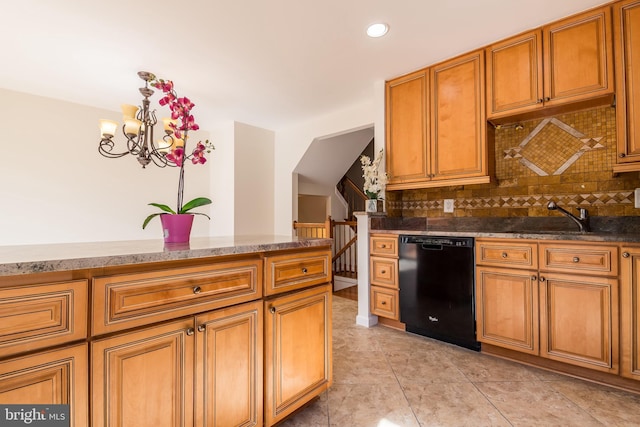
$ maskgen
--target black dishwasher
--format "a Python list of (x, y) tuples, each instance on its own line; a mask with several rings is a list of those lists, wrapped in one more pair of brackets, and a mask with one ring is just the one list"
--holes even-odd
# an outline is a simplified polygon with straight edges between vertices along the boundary
[(401, 320), (406, 326), (407, 331), (444, 341), (474, 350), (480, 350), (480, 343), (476, 341), (475, 324), (475, 310), (474, 239), (469, 237), (441, 237), (414, 235), (400, 235), (399, 262), (400, 312)]

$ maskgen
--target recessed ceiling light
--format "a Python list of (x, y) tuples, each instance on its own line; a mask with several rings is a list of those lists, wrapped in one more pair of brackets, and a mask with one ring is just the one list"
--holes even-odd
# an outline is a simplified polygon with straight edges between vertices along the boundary
[(383, 23), (377, 23), (370, 25), (367, 29), (367, 35), (374, 38), (381, 37), (385, 35), (388, 31), (389, 30), (389, 26), (387, 24)]

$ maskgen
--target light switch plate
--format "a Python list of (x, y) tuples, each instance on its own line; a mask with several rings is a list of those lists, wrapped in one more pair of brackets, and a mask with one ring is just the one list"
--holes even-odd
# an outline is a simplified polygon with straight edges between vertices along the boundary
[(454, 211), (454, 200), (452, 199), (444, 199), (444, 212), (447, 213), (453, 213)]
[(640, 208), (640, 188), (636, 188), (634, 193), (634, 207), (636, 208)]

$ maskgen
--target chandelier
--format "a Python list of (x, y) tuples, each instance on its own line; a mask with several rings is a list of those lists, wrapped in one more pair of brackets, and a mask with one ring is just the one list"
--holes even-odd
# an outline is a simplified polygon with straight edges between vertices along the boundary
[(150, 102), (149, 97), (155, 92), (149, 86), (149, 82), (156, 77), (150, 72), (141, 71), (137, 74), (145, 82), (145, 86), (139, 89), (144, 98), (141, 107), (125, 104), (121, 106), (123, 117), (122, 131), (126, 139), (126, 151), (118, 152), (114, 151), (115, 147), (114, 137), (119, 126), (117, 122), (104, 119), (100, 120), (101, 139), (98, 148), (100, 154), (108, 158), (119, 158), (129, 154), (135, 156), (144, 169), (151, 162), (160, 167), (171, 166), (178, 166), (166, 158), (166, 154), (173, 148), (184, 146), (184, 139), (177, 138), (173, 135), (172, 122), (174, 127), (177, 121), (170, 118), (163, 118), (164, 132), (163, 138), (154, 142), (154, 127), (158, 121), (155, 114), (155, 110), (150, 110)]

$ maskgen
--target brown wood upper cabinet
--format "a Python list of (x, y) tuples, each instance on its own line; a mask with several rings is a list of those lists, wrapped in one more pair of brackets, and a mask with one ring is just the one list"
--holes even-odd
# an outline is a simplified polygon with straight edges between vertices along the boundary
[(486, 49), (487, 59), (487, 114), (489, 119), (511, 118), (524, 119), (547, 107), (558, 107), (581, 102), (586, 106), (610, 103), (614, 92), (612, 35), (611, 26), (611, 10), (608, 5), (551, 24), (491, 45)]
[(629, 0), (615, 3), (613, 7), (614, 25), (614, 35), (616, 55), (617, 106), (616, 111), (617, 133), (617, 144), (618, 152), (616, 164), (612, 166), (614, 172), (628, 172), (640, 170), (640, 140), (638, 140), (636, 124), (640, 124), (640, 61), (636, 53), (640, 45), (640, 0)]
[(390, 179), (387, 189), (391, 190), (485, 183), (489, 182), (484, 101), (484, 51), (478, 50), (414, 73), (389, 81), (386, 86), (387, 158), (387, 169)]

